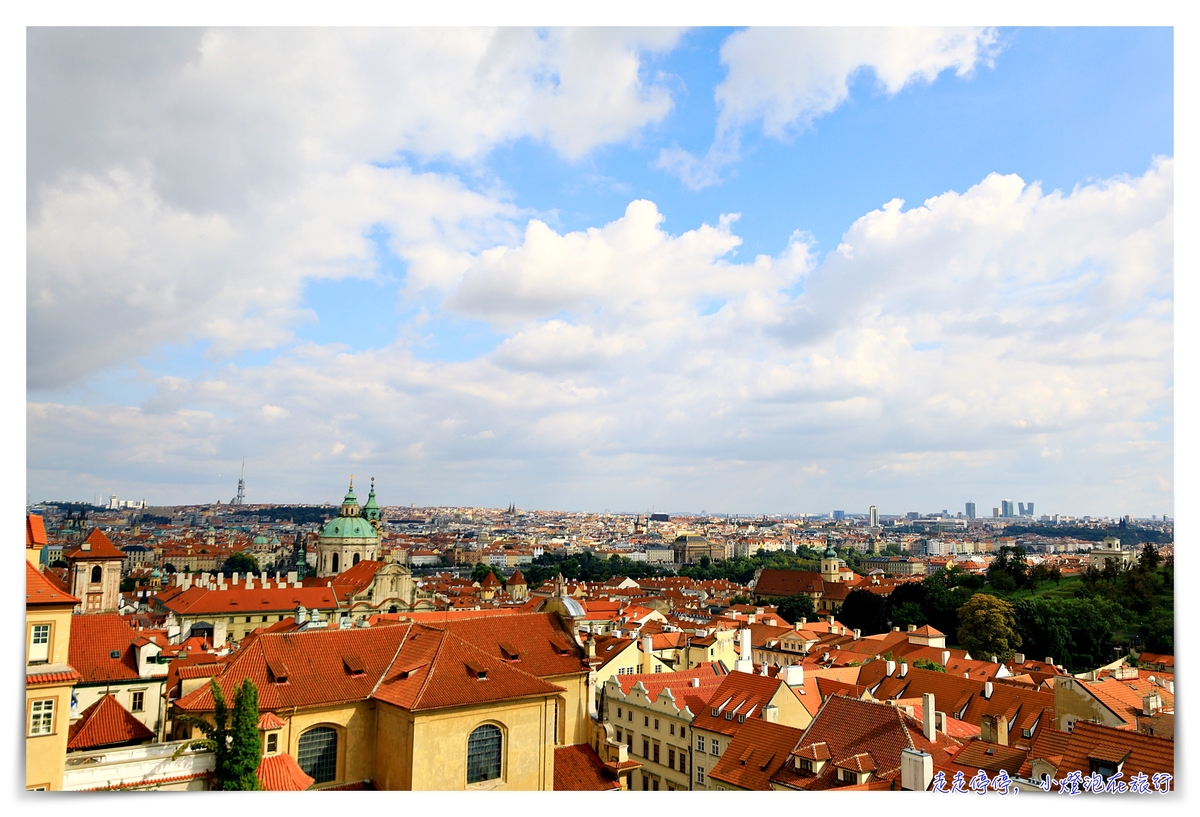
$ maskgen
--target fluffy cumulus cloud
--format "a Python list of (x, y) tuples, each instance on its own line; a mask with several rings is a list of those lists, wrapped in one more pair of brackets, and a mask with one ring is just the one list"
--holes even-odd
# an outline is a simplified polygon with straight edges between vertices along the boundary
[[(999, 174), (916, 205), (890, 201), (851, 224), (838, 248), (818, 262), (800, 235), (779, 256), (739, 259), (735, 216), (676, 234), (665, 232), (657, 205), (638, 199), (616, 221), (562, 234), (534, 218), (507, 240), (473, 250), (464, 243), (455, 273), (440, 280), (446, 312), (489, 324), (503, 339), (494, 349), (459, 362), (420, 360), (404, 342), (355, 354), (309, 343), (249, 369), (230, 366), (205, 377), (160, 379), (154, 397), (135, 407), (82, 407), (43, 402), (29, 406), (30, 450), (40, 452), (31, 480), (52, 493), (75, 451), (90, 452), (98, 473), (135, 460), (161, 487), (187, 481), (187, 473), (221, 473), (244, 451), (276, 499), (337, 498), (337, 474), (371, 472), (387, 487), (385, 501), (507, 503), (535, 493), (542, 506), (643, 508), (652, 503), (697, 509), (821, 510), (836, 495), (866, 506), (879, 491), (920, 504), (949, 484), (1022, 486), (1065, 508), (1105, 513), (1120, 504), (1169, 509), (1170, 481), (1146, 482), (1145, 473), (1172, 473), (1173, 164), (1160, 159), (1142, 176), (1099, 181), (1064, 193)], [(142, 429), (132, 449), (119, 445), (136, 428)], [(991, 496), (962, 496), (987, 506)], [(218, 244), (223, 226), (208, 224)]]
[(744, 29), (730, 36), (721, 47), (721, 61), (729, 69), (726, 77), (714, 90), (719, 111), (714, 142), (704, 157), (697, 157), (678, 147), (662, 149), (657, 165), (679, 176), (686, 186), (697, 189), (719, 182), (723, 170), (738, 159), (742, 129), (757, 123), (768, 138), (788, 139), (810, 126), (815, 119), (836, 109), (849, 98), (851, 80), (862, 71), (871, 71), (884, 92), (894, 95), (910, 84), (932, 82), (942, 71), (953, 70), (958, 77), (969, 76), (979, 64), (990, 65), (998, 44), (995, 30), (982, 28), (848, 28), (842, 29), (769, 27)]
[(53, 388), (154, 349), (163, 342), (210, 341), (217, 355), (279, 345), (306, 316), (299, 299), (305, 280), (372, 275), (375, 266), (366, 234), (378, 226), (389, 232), (391, 250), (408, 263), (408, 286), (415, 290), (455, 282), (477, 251), (509, 237), (516, 211), (493, 181), (469, 189), (456, 177), (412, 170), (412, 161), (443, 159), (483, 172), (479, 163), (495, 146), (523, 138), (540, 141), (572, 161), (599, 146), (633, 138), (668, 115), (673, 103), (667, 89), (646, 70), (645, 57), (671, 49), (681, 33), (666, 29), (531, 30), (527, 29), (369, 30), (225, 30), (33, 29), (28, 42), (29, 386)]

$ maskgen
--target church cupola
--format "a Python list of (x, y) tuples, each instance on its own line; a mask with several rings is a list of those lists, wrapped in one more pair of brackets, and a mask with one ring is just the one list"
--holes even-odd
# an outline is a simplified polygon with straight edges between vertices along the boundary
[(382, 521), (381, 510), (377, 502), (374, 485), (374, 479), (372, 476), (370, 490), (367, 502), (363, 505), (362, 513), (363, 517), (372, 524), (376, 531), (380, 530)]
[(360, 515), (361, 510), (354, 492), (353, 485), (353, 476), (351, 475), (348, 491), (345, 496), (339, 512), (339, 516), (344, 517), (356, 517)]
[(829, 543), (822, 557), (820, 571), (823, 580), (829, 582), (835, 582), (840, 580), (840, 561), (831, 543)]

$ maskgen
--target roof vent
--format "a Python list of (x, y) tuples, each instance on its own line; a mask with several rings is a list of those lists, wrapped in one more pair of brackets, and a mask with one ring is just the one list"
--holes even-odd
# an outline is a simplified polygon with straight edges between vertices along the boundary
[(499, 645), (501, 651), (504, 658), (508, 660), (518, 660), (520, 657), (520, 651), (509, 642), (500, 642)]
[(469, 674), (478, 680), (487, 680), (488, 672), (484, 666), (474, 661), (468, 660), (464, 662)]
[(122, 653), (118, 650), (111, 650), (109, 654), (110, 658), (115, 659), (119, 659)]
[(348, 672), (353, 676), (361, 676), (365, 674), (365, 667), (361, 659), (355, 655), (343, 656), (343, 663)]

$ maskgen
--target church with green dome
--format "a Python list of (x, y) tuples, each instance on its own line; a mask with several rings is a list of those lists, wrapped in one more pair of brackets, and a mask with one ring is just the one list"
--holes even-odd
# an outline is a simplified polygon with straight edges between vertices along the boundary
[(355, 495), (351, 476), (349, 489), (341, 505), (338, 515), (325, 524), (318, 539), (317, 577), (338, 576), (361, 561), (379, 559), (381, 538), (382, 516), (375, 494), (373, 478), (367, 503), (360, 508)]

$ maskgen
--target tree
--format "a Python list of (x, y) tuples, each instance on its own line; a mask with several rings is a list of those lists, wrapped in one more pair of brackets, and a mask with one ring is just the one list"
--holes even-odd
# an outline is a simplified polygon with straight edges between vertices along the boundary
[(221, 568), (221, 573), (226, 576), (232, 576), (233, 573), (256, 573), (260, 571), (259, 565), (255, 557), (249, 553), (241, 552), (233, 554), (225, 560)]
[(778, 600), (776, 604), (778, 615), (793, 625), (799, 622), (801, 618), (809, 619), (813, 618), (815, 612), (813, 602), (808, 596), (802, 594)]
[(850, 592), (837, 614), (837, 619), (850, 628), (859, 630), (866, 635), (888, 632), (889, 627), (887, 615), (888, 611), (887, 600), (881, 596), (866, 590), (856, 589)]
[(919, 658), (913, 661), (913, 667), (919, 669), (924, 669), (937, 672), (945, 673), (946, 671), (945, 667), (941, 664), (935, 661), (928, 659)]
[(1016, 629), (1016, 619), (1013, 605), (990, 594), (977, 593), (956, 611), (960, 624), (957, 632), (959, 644), (978, 660), (987, 660), (995, 654), (1002, 661), (1009, 660), (1023, 641)]
[(472, 582), (482, 582), (489, 573), (493, 573), (502, 584), (505, 580), (505, 577), (495, 566), (481, 562), (475, 566), (470, 576)]
[(1151, 573), (1160, 565), (1161, 559), (1156, 548), (1149, 542), (1144, 545), (1139, 558), (1139, 570), (1144, 573)]
[(177, 759), (187, 748), (201, 748), (211, 750), (214, 755), (213, 785), (216, 790), (256, 790), (260, 788), (256, 772), (261, 759), (262, 746), (258, 731), (259, 716), (256, 687), (249, 678), (245, 679), (235, 695), (232, 719), (222, 690), (214, 677), (209, 684), (214, 703), (213, 721), (181, 713), (177, 718), (177, 722), (198, 728), (206, 738), (182, 744), (172, 756)]

